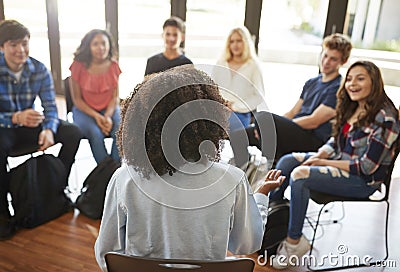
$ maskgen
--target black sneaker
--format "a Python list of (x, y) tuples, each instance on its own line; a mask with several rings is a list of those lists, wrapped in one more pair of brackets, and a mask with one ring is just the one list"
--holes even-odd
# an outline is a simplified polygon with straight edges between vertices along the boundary
[(7, 240), (9, 239), (15, 234), (16, 230), (15, 224), (13, 220), (8, 218), (0, 217), (0, 241)]

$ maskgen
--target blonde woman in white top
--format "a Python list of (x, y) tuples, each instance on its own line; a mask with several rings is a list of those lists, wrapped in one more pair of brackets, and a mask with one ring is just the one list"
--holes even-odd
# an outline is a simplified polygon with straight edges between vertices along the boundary
[(217, 65), (213, 71), (213, 78), (220, 87), (222, 96), (228, 101), (228, 105), (232, 112), (230, 119), (230, 131), (249, 126), (251, 118), (251, 114), (263, 100), (264, 88), (262, 74), (258, 59), (256, 54), (254, 45), (249, 32), (246, 27), (238, 27), (231, 30), (227, 38), (224, 52), (221, 58), (217, 61)]

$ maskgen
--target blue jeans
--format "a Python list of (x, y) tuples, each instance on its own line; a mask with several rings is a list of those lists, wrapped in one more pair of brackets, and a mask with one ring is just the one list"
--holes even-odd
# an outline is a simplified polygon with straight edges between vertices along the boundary
[[(94, 118), (84, 113), (78, 109), (74, 106), (72, 110), (74, 123), (78, 125), (84, 137), (88, 139), (94, 158), (97, 164), (107, 157), (108, 155), (104, 140), (106, 137), (98, 126)], [(113, 116), (111, 117), (113, 124), (110, 134), (113, 140), (110, 156), (116, 161), (120, 161), (118, 150), (116, 144), (116, 132), (119, 126), (120, 122), (120, 109), (121, 108), (117, 107), (114, 112)], [(104, 114), (105, 110), (103, 110), (99, 113)]]
[(247, 128), (250, 124), (251, 118), (251, 114), (250, 112), (246, 113), (232, 112), (229, 119), (229, 128), (230, 132), (232, 132), (239, 129)]
[(276, 168), (281, 170), (286, 179), (279, 189), (270, 193), (270, 201), (275, 200), (282, 199), (285, 190), (290, 184), (291, 188), (290, 213), (288, 232), (288, 236), (293, 239), (298, 239), (302, 236), (302, 231), (310, 196), (310, 190), (341, 196), (363, 198), (370, 196), (376, 189), (367, 185), (366, 181), (360, 177), (334, 167), (318, 166), (301, 166), (302, 162), (309, 158), (313, 153), (293, 153), (283, 156), (278, 162)]

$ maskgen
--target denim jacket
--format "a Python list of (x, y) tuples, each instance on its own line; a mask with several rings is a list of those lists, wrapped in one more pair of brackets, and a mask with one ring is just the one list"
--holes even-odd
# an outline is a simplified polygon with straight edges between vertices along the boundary
[(341, 132), (336, 142), (332, 136), (325, 145), (319, 149), (329, 153), (329, 158), (339, 160), (350, 160), (350, 174), (357, 175), (365, 179), (369, 186), (378, 187), (384, 180), (391, 162), (394, 156), (395, 148), (395, 143), (398, 137), (400, 129), (399, 120), (387, 109), (381, 109), (377, 114), (374, 122), (367, 126), (356, 128), (351, 126), (346, 138)]

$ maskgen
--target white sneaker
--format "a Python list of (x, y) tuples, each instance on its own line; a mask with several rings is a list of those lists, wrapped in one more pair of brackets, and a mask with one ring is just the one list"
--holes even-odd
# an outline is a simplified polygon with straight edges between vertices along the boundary
[(286, 241), (286, 239), (282, 241), (278, 247), (276, 255), (272, 260), (271, 264), (273, 268), (278, 269), (284, 269), (294, 265), (301, 264), (301, 259), (303, 255), (307, 253), (310, 249), (310, 245), (307, 239), (302, 235), (298, 244), (291, 244)]

